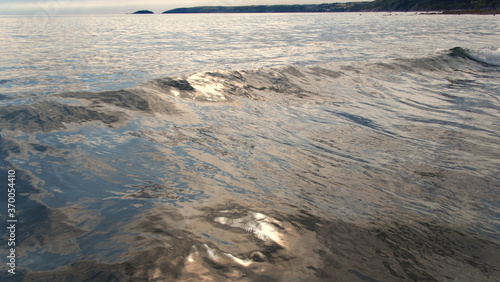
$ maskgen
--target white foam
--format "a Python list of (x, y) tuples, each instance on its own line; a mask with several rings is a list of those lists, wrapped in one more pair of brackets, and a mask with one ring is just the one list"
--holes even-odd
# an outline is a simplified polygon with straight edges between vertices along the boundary
[(481, 61), (490, 64), (500, 66), (500, 48), (481, 48), (483, 49), (473, 50), (468, 50), (469, 55), (473, 58), (479, 61)]

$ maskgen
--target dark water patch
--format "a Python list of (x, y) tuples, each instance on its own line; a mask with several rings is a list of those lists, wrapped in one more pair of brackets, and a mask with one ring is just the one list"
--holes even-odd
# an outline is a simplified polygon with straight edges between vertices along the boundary
[(393, 138), (397, 137), (396, 133), (391, 131), (388, 127), (378, 124), (374, 119), (355, 114), (352, 114), (346, 111), (332, 110), (324, 110), (327, 112), (334, 114), (335, 116), (339, 116), (346, 120), (350, 123), (360, 125), (380, 134), (382, 134), (388, 137)]
[(140, 191), (136, 192), (129, 197), (138, 198), (159, 198), (159, 197), (168, 199), (177, 200), (180, 196), (172, 190), (174, 190), (168, 186), (164, 184), (155, 183), (150, 181), (149, 180), (147, 185), (133, 185), (130, 187), (136, 188), (140, 188)]
[(311, 67), (313, 68), (308, 68), (313, 72), (311, 73), (317, 76), (327, 76), (333, 78), (339, 78), (342, 74), (342, 73), (319, 67)]
[(372, 129), (376, 129), (380, 127), (371, 120), (358, 115), (351, 114), (344, 112), (334, 112), (335, 114), (343, 117), (355, 123)]
[(32, 145), (34, 150), (44, 153), (42, 152), (46, 152), (49, 147), (49, 146), (44, 145), (40, 144), (30, 144)]
[(66, 129), (65, 123), (76, 123), (80, 124), (85, 122), (94, 121), (99, 121), (105, 124), (110, 125), (126, 119), (127, 115), (121, 112), (111, 111), (101, 112), (84, 107), (64, 105), (56, 102), (47, 101), (43, 101), (27, 105), (12, 105), (0, 108), (0, 123), (2, 127), (13, 131), (32, 132), (47, 132), (57, 130)]
[(457, 128), (474, 131), (483, 132), (490, 134), (493, 136), (497, 134), (493, 131), (464, 123), (460, 123), (452, 121), (446, 120), (432, 119), (428, 119), (413, 117), (407, 117), (406, 119), (410, 121), (428, 124), (432, 124), (441, 125), (453, 128)]
[(149, 111), (150, 109), (148, 102), (138, 94), (132, 91), (128, 90), (120, 90), (116, 91), (94, 92), (70, 92), (57, 95), (64, 98), (77, 98), (84, 99), (92, 101), (94, 105), (98, 105), (102, 103), (110, 104), (116, 106), (127, 109)]
[(351, 269), (349, 269), (348, 272), (355, 274), (357, 277), (363, 281), (368, 282), (381, 282), (378, 280), (376, 280), (369, 276), (363, 274), (355, 270)]
[(391, 64), (386, 63), (382, 64), (382, 67), (387, 70), (396, 71), (403, 71), (409, 73), (417, 73), (418, 71), (433, 72), (441, 72), (450, 70), (450, 64), (454, 64), (445, 56), (434, 56), (432, 57), (426, 57), (411, 59), (398, 59), (395, 63)]
[(164, 79), (159, 79), (152, 82), (159, 86), (163, 89), (168, 90), (172, 87), (178, 90), (185, 91), (193, 91), (195, 90), (190, 84), (187, 80), (183, 79), (163, 78)]
[(0, 86), (2, 84), (6, 84), (14, 81), (10, 80), (0, 80)]
[(467, 79), (446, 79), (448, 80), (450, 84), (447, 86), (452, 89), (470, 87), (479, 85), (475, 80)]
[(141, 90), (119, 90), (117, 91), (91, 92), (72, 92), (57, 94), (53, 97), (61, 97), (86, 101), (86, 105), (79, 106), (68, 104), (63, 101), (59, 101), (47, 99), (26, 104), (4, 106), (0, 108), (0, 114), (1, 118), (0, 123), (5, 128), (13, 131), (32, 132), (48, 132), (67, 128), (65, 124), (81, 124), (92, 121), (99, 121), (109, 126), (123, 123), (131, 117), (126, 110), (139, 111), (146, 113), (159, 113), (173, 115), (182, 113), (173, 103), (158, 96), (151, 93), (149, 94)]
[(403, 99), (397, 99), (396, 101), (400, 103), (411, 107), (414, 108), (428, 112), (432, 112), (444, 114), (450, 114), (450, 112), (442, 108), (444, 107), (430, 105), (425, 103), (420, 102), (412, 99), (407, 99), (401, 100)]
[(0, 101), (3, 100), (9, 100), (13, 98), (0, 94)]
[(284, 71), (284, 72), (292, 74), (293, 76), (300, 77), (305, 77), (305, 75), (298, 69), (294, 67), (290, 66), (289, 66), (282, 70)]
[(415, 171), (415, 173), (424, 177), (425, 177), (441, 178), (442, 176), (442, 174), (438, 172), (433, 172), (419, 171)]
[(177, 181), (174, 179), (172, 180), (176, 182), (169, 181), (166, 183), (158, 183), (151, 181), (144, 181), (147, 183), (143, 185), (134, 184), (129, 187), (135, 188), (139, 188), (140, 190), (128, 196), (134, 198), (142, 198), (146, 199), (151, 198), (159, 198), (163, 200), (178, 201), (182, 202), (190, 200), (195, 200), (200, 197), (203, 197), (203, 192), (199, 191), (195, 191), (191, 190), (187, 184)]
[(79, 99), (83, 101), (90, 101), (93, 103), (87, 107), (95, 108), (101, 110), (106, 110), (106, 106), (111, 106), (120, 108), (125, 110), (140, 111), (144, 113), (158, 113), (172, 115), (182, 114), (182, 111), (177, 108), (173, 102), (150, 90), (139, 87), (131, 89), (113, 91), (95, 92), (72, 92), (57, 94), (56, 97), (60, 97), (74, 99)]
[(341, 157), (345, 159), (359, 161), (357, 162), (369, 164), (368, 163), (370, 162), (368, 160), (362, 159), (355, 156), (350, 155), (337, 150), (333, 150), (319, 145), (311, 144), (311, 146), (322, 152), (326, 152), (328, 154), (323, 154), (319, 153), (319, 156), (321, 156), (332, 159), (332, 160), (336, 160), (337, 159), (331, 157), (336, 156), (337, 156)]

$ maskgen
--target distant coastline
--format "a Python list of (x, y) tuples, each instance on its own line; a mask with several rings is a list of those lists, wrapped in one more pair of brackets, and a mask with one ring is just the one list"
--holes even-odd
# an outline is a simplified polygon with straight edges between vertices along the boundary
[(493, 15), (500, 14), (500, 10), (451, 10), (449, 11), (442, 11), (441, 14), (458, 15), (470, 14), (473, 15), (484, 15), (488, 14)]
[(179, 8), (166, 11), (161, 14), (196, 13), (294, 13), (292, 12), (309, 13), (334, 12), (340, 12), (361, 11), (369, 2), (350, 2), (348, 3), (313, 4), (280, 5), (263, 5), (241, 6), (205, 6), (186, 8)]
[(431, 1), (425, 0), (409, 0), (405, 1), (395, 0), (374, 0), (376, 1), (364, 2), (330, 3), (320, 4), (275, 5), (232, 6), (205, 6), (186, 8), (178, 8), (166, 11), (161, 14), (205, 13), (291, 13), (295, 12), (306, 13), (347, 12), (425, 12), (429, 13), (431, 11), (435, 14), (497, 14), (500, 9), (500, 0), (485, 1), (463, 0), (435, 0)]
[[(338, 3), (310, 4), (282, 5), (259, 5), (237, 6), (203, 6), (184, 8), (178, 8), (165, 11), (161, 14), (211, 13), (318, 13), (341, 12), (421, 12), (427, 14), (448, 14), (452, 15), (471, 14), (485, 15), (490, 14), (494, 15), (500, 13), (500, 0), (483, 1), (465, 0), (409, 0), (405, 1), (397, 0), (376, 0), (374, 1)], [(139, 10), (132, 14), (155, 14), (150, 10)]]

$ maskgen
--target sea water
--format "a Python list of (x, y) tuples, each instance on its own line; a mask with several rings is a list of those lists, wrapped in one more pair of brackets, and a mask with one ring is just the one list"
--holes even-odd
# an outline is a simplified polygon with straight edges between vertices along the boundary
[(410, 13), (330, 13), (326, 14), (255, 14), (20, 16), (0, 16), (0, 170), (5, 188), (0, 195), (2, 224), (8, 224), (9, 172), (15, 171), (16, 231), (15, 235), (16, 275), (9, 274), (7, 233), (1, 259), (2, 279), (25, 281), (170, 281), (174, 280), (207, 281), (496, 281), (500, 278), (500, 98), (500, 19), (494, 16), (456, 15), (429, 15)]

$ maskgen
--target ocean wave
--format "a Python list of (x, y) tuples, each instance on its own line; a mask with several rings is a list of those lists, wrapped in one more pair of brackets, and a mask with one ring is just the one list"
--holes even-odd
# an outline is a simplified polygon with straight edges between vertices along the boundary
[(470, 59), (490, 65), (495, 66), (500, 66), (500, 48), (495, 47), (476, 49), (471, 49), (458, 47), (454, 47), (456, 48), (451, 49), (451, 54), (462, 56)]
[[(399, 90), (418, 84), (421, 88), (427, 84), (448, 82), (447, 87), (477, 86), (483, 73), (498, 73), (499, 49), (484, 49), (472, 50), (456, 47), (444, 52), (438, 52), (430, 56), (410, 59), (402, 58), (376, 63), (362, 63), (344, 64), (334, 63), (309, 66), (290, 66), (278, 68), (232, 71), (209, 71), (174, 77), (159, 78), (131, 89), (97, 92), (68, 92), (51, 95), (42, 99), (30, 99), (25, 102), (0, 107), (0, 113), (3, 117), (1, 122), (10, 130), (35, 131), (48, 131), (65, 128), (64, 124), (99, 120), (106, 124), (119, 122), (131, 116), (131, 110), (147, 113), (179, 114), (183, 111), (176, 107), (176, 102), (166, 97), (173, 97), (204, 103), (230, 103), (242, 98), (280, 104), (295, 105), (311, 103), (329, 105), (337, 105), (351, 100), (342, 94), (383, 97), (394, 96)], [(430, 110), (432, 106), (427, 104), (426, 109)], [(409, 103), (408, 99), (402, 103)]]
[[(385, 81), (396, 81), (407, 75), (411, 75), (425, 77), (430, 76), (445, 78), (457, 70), (465, 70), (469, 68), (478, 71), (488, 71), (479, 69), (484, 64), (495, 66), (498, 52), (492, 49), (484, 49), (472, 51), (459, 47), (455, 47), (442, 54), (436, 54), (431, 56), (411, 59), (401, 58), (390, 61), (371, 63), (344, 64), (334, 63), (311, 66), (289, 66), (280, 68), (232, 71), (208, 71), (180, 77), (169, 77), (155, 80), (145, 84), (140, 87), (159, 90), (166, 94), (202, 102), (232, 102), (236, 96), (259, 100), (265, 100), (285, 96), (289, 102), (300, 100), (304, 101), (308, 98), (319, 98), (326, 88), (331, 89), (333, 84), (336, 87), (348, 87), (348, 85), (356, 85), (360, 74), (369, 79), (381, 79)], [(422, 71), (428, 72), (426, 76)], [(361, 85), (363, 87), (371, 85)]]
[(130, 89), (95, 92), (65, 92), (0, 107), (2, 172), (15, 166), (23, 192), (17, 199), (37, 217), (34, 223), (24, 222), (19, 232), (24, 235), (22, 245), (31, 258), (22, 262), (24, 278), (50, 280), (77, 277), (105, 280), (205, 279), (228, 280), (326, 280), (443, 280), (486, 281), (499, 274), (495, 264), (499, 247), (498, 170), (500, 130), (499, 81), (498, 67), (474, 57), (477, 52), (460, 47), (417, 58), (399, 58), (374, 62), (349, 62), (233, 71), (215, 70), (174, 77), (159, 78)]

